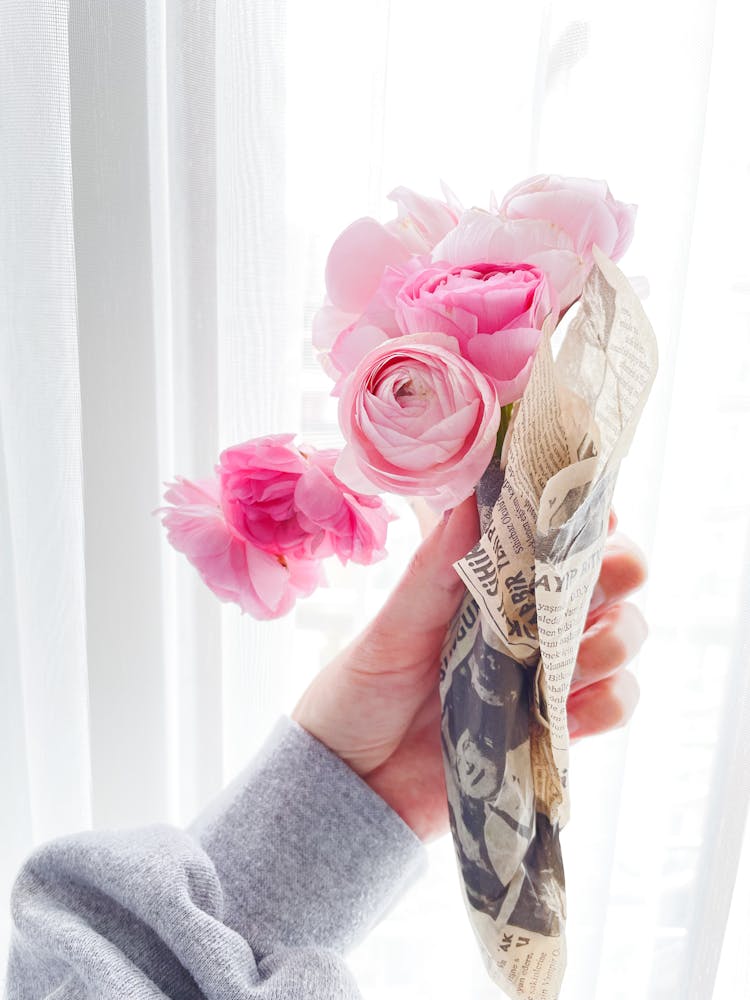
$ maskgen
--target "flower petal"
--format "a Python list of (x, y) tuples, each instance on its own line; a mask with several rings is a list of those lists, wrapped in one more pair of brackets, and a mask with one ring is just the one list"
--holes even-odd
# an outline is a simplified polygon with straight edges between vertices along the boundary
[(362, 313), (377, 290), (384, 270), (388, 265), (397, 266), (407, 264), (410, 254), (401, 242), (374, 219), (368, 217), (357, 220), (345, 229), (334, 243), (328, 257), (325, 276), (327, 291), (332, 304), (339, 309), (349, 313)]

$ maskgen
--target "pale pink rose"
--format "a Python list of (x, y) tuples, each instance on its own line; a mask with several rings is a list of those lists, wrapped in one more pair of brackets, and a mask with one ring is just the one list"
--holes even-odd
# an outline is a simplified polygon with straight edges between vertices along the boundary
[(290, 610), (298, 597), (309, 595), (324, 580), (320, 561), (270, 554), (239, 538), (228, 529), (220, 504), (219, 485), (216, 480), (191, 481), (178, 476), (176, 482), (169, 484), (164, 497), (171, 506), (158, 509), (170, 543), (177, 550), (183, 553), (197, 570), (204, 582), (221, 601), (237, 603), (243, 611), (260, 620), (279, 617)]
[(500, 407), (493, 384), (460, 353), (457, 339), (438, 332), (407, 335), (373, 348), (343, 384), (339, 406), (339, 422), (347, 444), (335, 469), (339, 478), (361, 492), (384, 490), (398, 494), (423, 496), (439, 511), (456, 505), (471, 493), (493, 455), (500, 418)]
[(236, 536), (267, 552), (301, 559), (322, 558), (335, 555), (345, 564), (349, 559), (358, 563), (369, 564), (383, 557), (388, 522), (391, 516), (380, 498), (355, 494), (335, 477), (334, 468), (339, 453), (335, 450), (317, 451), (309, 445), (295, 445), (292, 434), (281, 434), (254, 439), (231, 447), (222, 452), (216, 471), (220, 482), (220, 502), (228, 526)]
[(426, 331), (441, 331), (457, 339), (461, 353), (494, 382), (500, 404), (505, 405), (520, 398), (528, 382), (543, 323), (550, 312), (556, 314), (556, 296), (542, 271), (528, 264), (497, 264), (481, 263), (454, 267), (437, 263), (416, 273), (404, 282), (395, 297), (395, 319), (404, 335)]
[(458, 225), (433, 249), (432, 258), (458, 264), (474, 261), (514, 260), (534, 264), (546, 273), (559, 295), (561, 312), (578, 298), (593, 263), (592, 249), (595, 244), (612, 260), (619, 260), (632, 240), (636, 207), (614, 200), (605, 181), (551, 175), (537, 175), (517, 185), (506, 194), (497, 213), (474, 209), (463, 214)]
[(384, 225), (369, 217), (356, 220), (339, 235), (329, 253), (325, 273), (327, 301), (312, 320), (312, 341), (328, 374), (337, 379), (351, 369), (343, 359), (334, 355), (332, 349), (342, 332), (355, 326), (362, 327), (362, 338), (370, 338), (371, 347), (389, 336), (399, 335), (392, 323), (392, 309), (379, 297), (384, 276), (390, 271), (399, 273), (413, 269), (412, 258), (423, 256), (426, 263), (431, 248), (456, 225), (461, 209), (454, 196), (445, 188), (446, 202), (422, 196), (404, 187), (398, 187), (388, 197), (397, 203), (398, 217)]

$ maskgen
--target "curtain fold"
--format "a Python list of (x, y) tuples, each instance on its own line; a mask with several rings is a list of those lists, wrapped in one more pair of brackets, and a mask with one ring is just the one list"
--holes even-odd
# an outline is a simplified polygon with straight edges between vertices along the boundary
[[(160, 482), (171, 480), (176, 472), (200, 478), (210, 474), (219, 449), (217, 270), (217, 175), (215, 5), (210, 2), (171, 3), (163, 1), (147, 3), (148, 31), (150, 180), (157, 393), (160, 451), (158, 479), (152, 484), (155, 507), (160, 500)], [(170, 722), (171, 816), (186, 822), (221, 782), (223, 770), (222, 742), (221, 611), (216, 601), (177, 554), (162, 545), (162, 605), (165, 627), (163, 658)]]
[[(264, 434), (299, 431), (299, 379), (302, 331), (292, 326), (293, 300), (289, 295), (285, 206), (287, 156), (285, 142), (285, 47), (286, 5), (261, 3), (239, 4), (231, 0), (218, 0), (216, 10), (217, 218), (218, 343), (217, 350), (219, 432), (223, 446)], [(222, 612), (221, 634), (224, 652), (222, 717), (225, 778), (236, 772), (265, 736), (271, 714), (284, 703), (283, 692), (291, 665), (292, 631), (289, 620), (260, 624), (225, 607)]]
[[(731, 0), (694, 4), (568, 0), (534, 0), (518, 10), (482, 0), (460, 11), (450, 2), (203, 0), (0, 0), (0, 718), (0, 946), (6, 953), (9, 886), (25, 852), (40, 841), (88, 826), (187, 821), (240, 768), (319, 667), (377, 610), (418, 540), (406, 503), (390, 534), (391, 558), (373, 569), (330, 567), (328, 584), (281, 622), (257, 623), (215, 600), (185, 560), (167, 546), (155, 515), (166, 480), (209, 475), (222, 447), (268, 432), (299, 431), (321, 447), (337, 444), (336, 405), (310, 348), (310, 321), (323, 296), (326, 251), (339, 231), (359, 215), (392, 216), (387, 193), (401, 183), (437, 197), (443, 179), (470, 208), (536, 170), (606, 177), (617, 197), (640, 203), (636, 238), (623, 266), (651, 283), (646, 307), (661, 345), (661, 373), (618, 486), (616, 504), (624, 528), (650, 552), (651, 582), (641, 598), (653, 633), (637, 665), (642, 700), (631, 727), (573, 750), (571, 827), (562, 835), (568, 882), (570, 959), (562, 1000), (732, 1000), (750, 988), (745, 942), (748, 881), (748, 654), (749, 480), (744, 461), (750, 431), (750, 265), (739, 219), (748, 217), (750, 138), (730, 110), (750, 85), (744, 46), (749, 15)], [(365, 996), (493, 997), (462, 910), (449, 840), (430, 848), (433, 869), (351, 958)]]
[[(738, 628), (730, 651), (721, 706), (721, 724), (712, 765), (699, 853), (695, 868), (695, 884), (689, 904), (689, 919), (679, 988), (683, 996), (691, 999), (711, 994), (718, 971), (724, 942), (715, 940), (713, 928), (727, 928), (732, 898), (738, 874), (750, 799), (750, 747), (746, 738), (747, 724), (750, 716), (750, 573), (740, 584), (737, 612)], [(750, 566), (750, 538), (742, 553), (742, 565)]]
[(70, 126), (78, 345), (81, 394), (88, 660), (94, 822), (110, 827), (163, 815), (168, 783), (163, 721), (166, 705), (162, 666), (162, 624), (160, 604), (158, 523), (148, 517), (158, 473), (152, 265), (150, 226), (146, 21), (144, 5), (71, 0), (67, 41), (70, 55)]
[(0, 754), (2, 782), (0, 821), (0, 883), (5, 901), (14, 870), (30, 844), (88, 824), (91, 818), (87, 656), (80, 391), (71, 176), (67, 10), (63, 3), (47, 9), (21, 3), (4, 5), (0, 49), (3, 107), (0, 119), (0, 602)]

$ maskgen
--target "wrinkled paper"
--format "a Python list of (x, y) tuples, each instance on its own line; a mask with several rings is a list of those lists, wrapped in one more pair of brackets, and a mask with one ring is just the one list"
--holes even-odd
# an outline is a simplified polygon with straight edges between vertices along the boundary
[(587, 610), (601, 563), (615, 481), (657, 370), (655, 337), (637, 296), (617, 267), (595, 249), (595, 263), (556, 359), (552, 357), (549, 329), (545, 329), (527, 389), (514, 414), (502, 459), (492, 463), (476, 490), (482, 536), (474, 549), (455, 565), (468, 590), (447, 635), (441, 666), (442, 742), (451, 826), (468, 911), (491, 978), (514, 1000), (557, 1000), (565, 968), (565, 885), (559, 833), (569, 817), (567, 698)]

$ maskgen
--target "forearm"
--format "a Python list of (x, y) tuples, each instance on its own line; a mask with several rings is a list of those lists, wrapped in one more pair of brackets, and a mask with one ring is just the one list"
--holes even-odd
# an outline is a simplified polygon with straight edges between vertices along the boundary
[(416, 839), (388, 807), (329, 751), (293, 723), (282, 720), (256, 760), (186, 832), (163, 826), (125, 832), (86, 833), (58, 840), (37, 850), (25, 864), (14, 889), (14, 934), (8, 971), (8, 997), (15, 1000), (64, 995), (67, 1000), (92, 996), (140, 998), (171, 997), (219, 1000), (242, 997), (352, 997), (358, 994), (339, 953), (363, 935), (421, 866), (422, 854)]
[[(424, 854), (416, 836), (377, 794), (331, 751), (293, 721), (281, 720), (252, 766), (230, 785), (190, 828), (216, 867), (226, 896), (226, 922), (245, 936), (254, 921), (262, 923), (262, 939), (268, 938), (268, 945), (316, 945), (344, 950), (362, 938), (372, 924), (424, 865)], [(248, 912), (248, 899), (253, 901), (253, 912)]]

